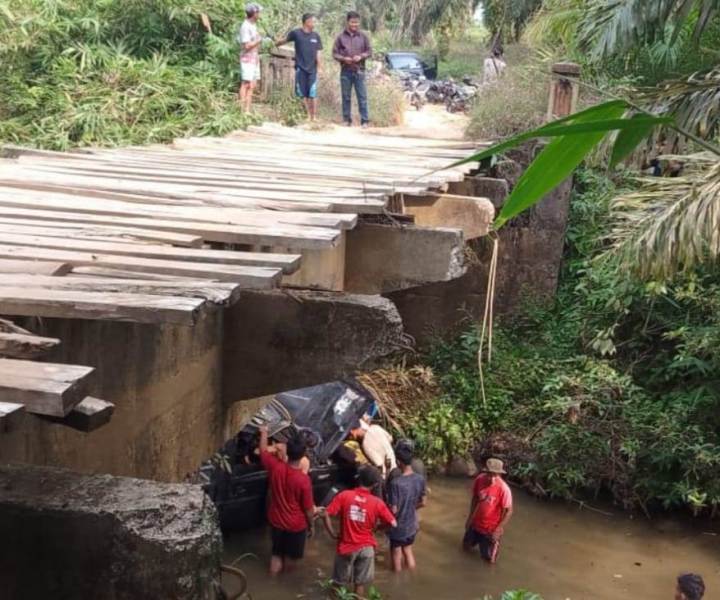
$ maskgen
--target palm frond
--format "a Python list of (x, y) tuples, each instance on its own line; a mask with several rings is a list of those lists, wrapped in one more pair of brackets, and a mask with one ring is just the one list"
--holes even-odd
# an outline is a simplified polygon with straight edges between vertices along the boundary
[[(689, 78), (675, 80), (667, 82), (655, 88), (643, 89), (639, 91), (639, 102), (645, 106), (650, 106), (653, 112), (673, 115), (679, 126), (703, 139), (716, 139), (720, 133), (720, 66), (703, 73), (695, 73)], [(674, 142), (673, 132), (667, 132), (670, 141)]]
[(666, 278), (699, 264), (717, 260), (720, 255), (720, 164), (715, 156), (706, 154), (679, 157), (685, 162), (685, 171), (682, 177), (640, 179), (638, 190), (615, 198), (612, 207), (616, 221), (611, 235), (613, 244), (611, 248), (603, 257), (614, 255), (619, 258), (621, 267), (635, 272), (642, 277)]
[[(626, 50), (639, 43), (651, 43), (665, 39), (671, 46), (675, 43), (683, 26), (694, 19), (693, 38), (697, 41), (712, 19), (720, 10), (717, 0), (590, 0), (580, 28), (580, 36), (581, 46), (589, 52), (592, 58), (599, 60)], [(666, 38), (666, 26), (672, 26), (672, 33)]]

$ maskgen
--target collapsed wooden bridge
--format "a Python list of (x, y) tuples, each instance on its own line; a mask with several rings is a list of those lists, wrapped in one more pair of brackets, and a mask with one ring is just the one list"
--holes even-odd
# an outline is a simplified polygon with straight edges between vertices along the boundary
[[(480, 200), (447, 194), (448, 183), (462, 181), (473, 165), (438, 170), (467, 155), (472, 146), (466, 143), (371, 135), (350, 129), (313, 132), (266, 124), (225, 138), (178, 139), (173, 145), (57, 152), (7, 147), (0, 171), (0, 315), (21, 318), (99, 320), (189, 327), (220, 306), (232, 306), (244, 292), (287, 288), (377, 294), (421, 282), (446, 280), (462, 274), (463, 239), (485, 234), (493, 212)], [(71, 414), (86, 396), (66, 390), (80, 388), (93, 368), (67, 365), (56, 393), (40, 384), (47, 372), (47, 362), (16, 361), (38, 384), (0, 385), (0, 403), (0, 422), (22, 409), (62, 420)], [(20, 358), (10, 351), (0, 344), (0, 356)], [(0, 360), (0, 374), (12, 370)], [(53, 344), (44, 355), (52, 358)]]

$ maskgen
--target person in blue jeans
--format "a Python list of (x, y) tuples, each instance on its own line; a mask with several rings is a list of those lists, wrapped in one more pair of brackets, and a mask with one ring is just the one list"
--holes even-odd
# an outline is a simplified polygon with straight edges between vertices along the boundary
[(365, 65), (372, 52), (370, 41), (367, 35), (360, 30), (360, 15), (354, 11), (349, 11), (346, 18), (346, 29), (336, 37), (333, 49), (333, 58), (341, 64), (340, 81), (341, 85), (343, 121), (348, 126), (352, 126), (351, 102), (352, 90), (355, 89), (360, 115), (361, 125), (366, 128), (369, 124), (369, 113), (366, 82), (365, 78), (366, 74)]

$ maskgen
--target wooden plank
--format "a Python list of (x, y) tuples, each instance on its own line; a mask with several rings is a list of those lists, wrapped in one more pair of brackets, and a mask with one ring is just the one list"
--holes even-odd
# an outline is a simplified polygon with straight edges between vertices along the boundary
[(200, 248), (203, 243), (202, 237), (196, 235), (184, 234), (167, 231), (155, 231), (138, 228), (126, 228), (98, 225), (86, 225), (55, 221), (40, 221), (33, 219), (28, 219), (7, 217), (0, 219), (0, 227), (17, 234), (40, 235), (47, 237), (61, 237), (71, 239), (86, 239), (112, 241), (132, 241), (160, 243), (183, 247)]
[(24, 246), (0, 245), (0, 258), (22, 258), (32, 260), (61, 260), (73, 266), (94, 266), (113, 267), (141, 272), (162, 273), (181, 275), (188, 277), (212, 279), (237, 283), (249, 289), (269, 289), (277, 286), (281, 276), (281, 270), (277, 268), (228, 265), (209, 263), (175, 261), (144, 258), (129, 256), (56, 250)]
[(78, 403), (64, 418), (54, 417), (45, 417), (46, 419), (72, 428), (86, 433), (94, 431), (107, 424), (110, 420), (114, 411), (115, 405), (109, 402), (89, 396)]
[(29, 316), (120, 321), (147, 323), (171, 323), (183, 325), (192, 325), (197, 319), (200, 311), (205, 302), (198, 298), (121, 293), (96, 293), (83, 291), (61, 290), (47, 290), (39, 288), (19, 288), (3, 286), (0, 281), (0, 306), (3, 314)]
[[(12, 333), (26, 335), (33, 335), (31, 332), (17, 325), (11, 321), (4, 319), (0, 318), (0, 332), (5, 333)], [(48, 279), (53, 279), (52, 277), (48, 277)], [(11, 277), (12, 275), (7, 276)]]
[(23, 404), (4, 402), (0, 402), (0, 433), (7, 433), (19, 427), (24, 418), (25, 412), (25, 408)]
[(7, 359), (0, 359), (0, 402), (13, 402), (23, 404), (28, 412), (54, 416), (64, 416), (86, 396), (90, 375), (95, 371), (92, 367)]
[(341, 231), (329, 228), (315, 228), (299, 226), (290, 228), (226, 225), (215, 223), (164, 220), (146, 217), (124, 217), (46, 210), (38, 210), (8, 206), (0, 206), (0, 217), (16, 217), (36, 219), (40, 221), (62, 221), (74, 223), (84, 223), (112, 225), (130, 228), (152, 228), (164, 231), (172, 231), (197, 235), (208, 241), (239, 244), (255, 244), (271, 246), (282, 246), (295, 249), (328, 247), (337, 243)]
[(0, 357), (5, 357), (23, 359), (31, 359), (39, 357), (49, 352), (60, 344), (60, 339), (16, 333), (0, 333)]
[(2, 279), (2, 285), (9, 285), (21, 288), (39, 288), (61, 290), (84, 291), (99, 293), (120, 293), (200, 298), (216, 304), (233, 304), (239, 297), (243, 288), (235, 283), (215, 282), (200, 280), (161, 281), (137, 279), (97, 277), (80, 277), (73, 275), (61, 278), (46, 277), (30, 275), (8, 275)]
[(62, 276), (70, 272), (72, 265), (64, 262), (36, 260), (32, 259), (28, 260), (6, 259), (0, 258), (0, 273), (28, 273), (53, 276)]
[(179, 261), (215, 263), (232, 265), (261, 266), (280, 269), (287, 274), (297, 271), (302, 256), (295, 254), (277, 254), (205, 249), (189, 249), (158, 245), (71, 239), (7, 233), (0, 238), (3, 244), (62, 250), (78, 251)]
[(487, 235), (496, 211), (491, 202), (484, 198), (447, 194), (429, 194), (422, 196), (403, 195), (404, 213), (412, 215), (417, 226), (426, 227), (446, 227), (462, 229), (465, 239), (472, 239)]

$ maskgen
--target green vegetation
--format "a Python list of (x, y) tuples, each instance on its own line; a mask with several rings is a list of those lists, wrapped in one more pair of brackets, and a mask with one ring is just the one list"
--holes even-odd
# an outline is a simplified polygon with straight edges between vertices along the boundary
[[(547, 61), (567, 56), (581, 62), (595, 93), (631, 98), (630, 102), (610, 100), (535, 133), (550, 140), (519, 181), (494, 224), (497, 230), (533, 204), (584, 160), (611, 128), (619, 131), (605, 148), (611, 170), (583, 170), (577, 177), (566, 244), (566, 262), (557, 299), (548, 306), (529, 299), (523, 312), (503, 321), (495, 335), (492, 365), (485, 368), (483, 397), (478, 370), (479, 339), (474, 326), (452, 341), (438, 343), (426, 358), (442, 388), (438, 400), (414, 419), (414, 431), (432, 459), (439, 461), (468, 446), (464, 436), (480, 430), (477, 455), (498, 454), (512, 463), (514, 475), (540, 494), (570, 498), (608, 492), (621, 506), (649, 511), (658, 508), (687, 508), (697, 514), (716, 515), (720, 501), (720, 421), (720, 352), (720, 272), (716, 261), (720, 253), (720, 150), (718, 146), (720, 75), (712, 66), (720, 50), (720, 15), (713, 2), (665, 2), (661, 11), (641, 11), (637, 0), (547, 0), (536, 4), (537, 13), (527, 20), (526, 37)], [(651, 155), (658, 155), (658, 138), (683, 166), (682, 176), (637, 179), (616, 168), (647, 138)], [(486, 112), (473, 125), (502, 114), (503, 100), (475, 109)], [(507, 37), (518, 29), (503, 16), (493, 31)], [(508, 78), (498, 85), (498, 95), (510, 101), (514, 82)], [(489, 150), (494, 156), (534, 133)], [(449, 415), (448, 424), (438, 426), (436, 415)], [(442, 430), (439, 446), (428, 443)], [(659, 114), (668, 119), (662, 123), (650, 117)], [(506, 133), (528, 128), (508, 126)]]
[[(520, 316), (504, 322), (496, 334), (492, 366), (485, 368), (486, 404), (481, 399), (477, 369), (478, 336), (474, 327), (450, 343), (439, 343), (427, 358), (443, 391), (441, 399), (418, 425), (419, 439), (427, 445), (425, 432), (435, 430), (432, 413), (453, 411), (455, 431), (482, 429), (483, 450), (501, 453), (513, 464), (512, 475), (542, 493), (567, 498), (609, 490), (615, 500), (627, 508), (690, 507), (693, 511), (713, 513), (720, 503), (720, 440), (717, 408), (720, 404), (720, 277), (716, 271), (693, 270), (668, 285), (630, 280), (614, 260), (596, 261), (604, 250), (603, 235), (612, 224), (612, 201), (617, 185), (594, 171), (581, 172), (572, 205), (565, 270), (558, 297), (551, 306), (528, 306)], [(455, 447), (444, 447), (447, 456), (455, 451)]]

